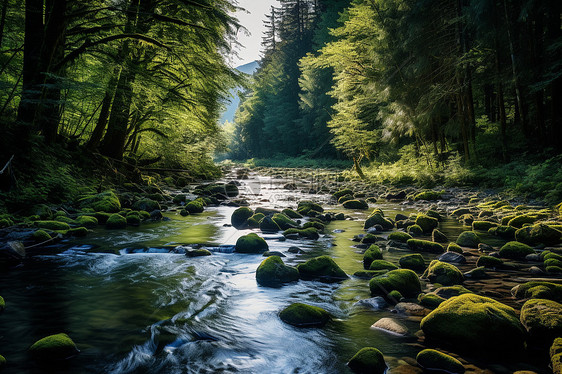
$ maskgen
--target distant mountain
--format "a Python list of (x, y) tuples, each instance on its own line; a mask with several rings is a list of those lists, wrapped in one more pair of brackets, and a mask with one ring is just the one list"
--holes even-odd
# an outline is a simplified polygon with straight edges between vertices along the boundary
[[(223, 124), (227, 121), (232, 122), (234, 121), (234, 116), (237, 109), (240, 103), (240, 99), (237, 94), (238, 89), (234, 89), (230, 91), (234, 96), (229, 102), (226, 107), (226, 109), (221, 118), (219, 123)], [(254, 61), (249, 63), (236, 67), (236, 69), (244, 73), (253, 75), (259, 66), (259, 61)]]

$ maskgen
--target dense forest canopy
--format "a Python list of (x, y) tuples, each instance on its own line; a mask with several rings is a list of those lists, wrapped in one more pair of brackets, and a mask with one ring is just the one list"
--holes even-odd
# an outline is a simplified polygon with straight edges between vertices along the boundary
[(273, 8), (267, 22), (262, 65), (237, 115), (232, 154), (236, 158), (284, 156), (339, 157), (343, 154), (353, 160), (359, 173), (361, 160), (393, 162), (406, 157), (418, 157), (430, 170), (449, 160), (475, 165), (501, 161), (508, 162), (524, 153), (547, 152), (550, 157), (559, 154), (562, 147), (562, 61), (561, 3), (557, 1), (515, 0), (461, 0), (457, 1), (361, 0), (280, 0), (280, 8)]

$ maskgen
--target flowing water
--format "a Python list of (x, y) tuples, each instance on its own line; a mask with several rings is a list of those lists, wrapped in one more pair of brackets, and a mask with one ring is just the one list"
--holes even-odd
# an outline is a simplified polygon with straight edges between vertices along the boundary
[[(64, 252), (37, 256), (20, 266), (0, 272), (0, 293), (7, 301), (7, 308), (0, 316), (0, 353), (10, 361), (3, 373), (14, 374), (54, 372), (59, 373), (349, 373), (346, 363), (355, 352), (364, 346), (374, 346), (382, 350), (391, 369), (403, 363), (402, 357), (414, 357), (420, 349), (415, 333), (419, 328), (419, 319), (392, 314), (388, 308), (379, 311), (355, 305), (358, 300), (370, 298), (367, 281), (353, 278), (340, 283), (329, 284), (315, 281), (300, 281), (277, 288), (260, 287), (255, 280), (255, 272), (263, 256), (231, 253), (228, 246), (250, 230), (237, 230), (227, 225), (235, 208), (222, 206), (207, 208), (204, 214), (182, 217), (173, 211), (164, 215), (171, 220), (118, 231), (97, 229), (86, 238), (68, 244)], [(326, 226), (328, 235), (317, 241), (299, 240), (280, 240), (279, 235), (266, 235), (270, 250), (284, 252), (286, 264), (295, 265), (309, 258), (325, 254), (331, 256), (349, 274), (362, 269), (362, 253), (350, 239), (362, 231), (364, 212), (345, 211), (357, 220), (335, 221)], [(283, 189), (284, 181), (254, 175), (240, 187), (253, 206), (287, 207), (304, 197), (327, 202), (327, 195), (306, 195)], [(37, 366), (27, 355), (26, 349), (39, 338), (64, 331), (76, 342), (81, 352), (78, 356), (49, 369)], [(278, 311), (293, 302), (302, 302), (324, 307), (336, 319), (322, 329), (292, 327), (280, 321)], [(408, 337), (399, 337), (368, 328), (378, 319), (391, 316), (398, 318), (411, 330)], [(203, 243), (214, 251), (212, 256), (192, 258), (168, 251), (176, 244)], [(381, 206), (388, 216), (411, 211), (398, 204), (386, 204)], [(442, 231), (454, 238), (462, 229), (458, 224), (446, 221)], [(96, 245), (98, 252), (120, 250), (122, 254), (89, 252), (83, 245)], [(396, 263), (401, 253), (385, 253), (385, 259)], [(299, 246), (305, 253), (293, 254), (286, 251), (290, 246)], [(328, 206), (329, 211), (341, 211), (341, 207)]]

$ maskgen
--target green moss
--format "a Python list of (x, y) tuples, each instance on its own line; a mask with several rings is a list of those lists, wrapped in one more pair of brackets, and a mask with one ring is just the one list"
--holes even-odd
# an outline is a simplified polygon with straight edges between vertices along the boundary
[(75, 344), (67, 334), (62, 333), (54, 335), (48, 336), (37, 341), (28, 349), (34, 358), (42, 360), (61, 360), (66, 359), (75, 355), (79, 352)]
[(453, 242), (450, 242), (446, 250), (448, 252), (454, 252), (462, 254), (463, 252), (462, 248), (457, 244)]
[(487, 268), (499, 268), (503, 265), (503, 261), (500, 259), (495, 257), (489, 256), (480, 256), (476, 262), (476, 266), (480, 267), (481, 266)]
[(434, 309), (438, 307), (441, 303), (445, 301), (446, 299), (439, 296), (433, 293), (428, 293), (426, 294), (420, 294), (418, 297), (418, 302), (423, 306), (430, 309)]
[[(533, 226), (528, 233), (528, 240), (527, 244), (531, 245), (542, 244), (549, 246), (557, 245), (561, 240), (562, 236), (562, 232), (559, 231), (547, 225), (539, 223)], [(517, 238), (517, 231), (516, 233), (516, 239), (519, 241), (523, 241)]]
[(178, 194), (173, 197), (172, 202), (177, 205), (180, 205), (181, 203), (185, 203), (186, 199), (186, 195), (184, 194)]
[(541, 254), (541, 258), (544, 260), (555, 259), (562, 261), (562, 255), (560, 254), (548, 251), (546, 251)]
[(39, 216), (41, 220), (48, 220), (52, 219), (53, 215), (53, 213), (52, 209), (48, 206), (44, 204), (38, 204), (33, 207), (30, 212), (33, 215), (35, 215)]
[(319, 231), (323, 231), (325, 229), (325, 225), (319, 222), (315, 221), (308, 221), (310, 222), (306, 222), (302, 227), (303, 229), (312, 228), (310, 227), (314, 228)]
[(535, 253), (533, 249), (529, 246), (525, 244), (513, 241), (511, 241), (502, 246), (499, 252), (500, 257), (520, 260), (524, 259), (527, 255)]
[(438, 221), (442, 221), (442, 217), (440, 213), (434, 210), (428, 210), (426, 213), (427, 216), (437, 219)]
[(286, 230), (290, 228), (294, 228), (298, 227), (298, 224), (294, 221), (284, 214), (280, 213), (275, 213), (272, 218), (273, 221), (279, 226), (281, 230)]
[(562, 267), (562, 260), (561, 260), (554, 258), (549, 258), (544, 261), (544, 266), (547, 267), (554, 266), (558, 267)]
[[(562, 337), (557, 337), (554, 341), (549, 351), (551, 360), (551, 366), (554, 374), (562, 374)], [(562, 207), (561, 209), (561, 215), (562, 213)]]
[(319, 279), (329, 281), (340, 281), (348, 278), (347, 274), (337, 265), (333, 259), (328, 256), (321, 256), (319, 257), (313, 258), (297, 266), (301, 278), (306, 279)]
[(471, 212), (472, 211), (468, 208), (459, 208), (455, 210), (451, 213), (454, 217), (455, 216), (459, 217), (466, 214), (470, 214)]
[(137, 212), (129, 212), (131, 213), (127, 214), (126, 219), (128, 225), (137, 226), (139, 226), (141, 223), (141, 219)]
[(525, 224), (531, 224), (537, 221), (538, 219), (539, 218), (535, 215), (531, 214), (525, 214), (517, 216), (516, 216), (510, 220), (509, 219), (508, 225), (513, 227), (520, 228)]
[(419, 225), (415, 224), (410, 226), (407, 229), (408, 234), (414, 237), (422, 236), (423, 235), (423, 231), (421, 227)]
[(465, 294), (472, 294), (473, 292), (467, 289), (461, 285), (455, 285), (451, 286), (446, 286), (437, 288), (434, 292), (437, 295), (446, 299), (448, 299), (452, 297), (454, 297)]
[(374, 260), (382, 260), (383, 257), (380, 248), (376, 245), (372, 244), (364, 253), (363, 258), (363, 267), (368, 270), (371, 264)]
[(69, 230), (67, 230), (67, 235), (78, 237), (82, 237), (87, 236), (87, 235), (89, 232), (87, 228), (83, 227), (76, 227), (78, 228), (73, 228)]
[(319, 235), (318, 230), (312, 227), (308, 227), (310, 228), (302, 229), (292, 228), (284, 231), (282, 235), (287, 236), (296, 234), (300, 237), (308, 239), (315, 240), (319, 238)]
[(283, 209), (282, 213), (284, 214), (288, 217), (292, 219), (299, 219), (303, 218), (303, 216), (297, 212), (292, 209), (286, 208), (287, 209)]
[(494, 227), (498, 226), (498, 224), (493, 222), (487, 221), (473, 221), (472, 224), (472, 230), (487, 231), (491, 228)]
[(517, 229), (511, 226), (501, 225), (500, 226), (494, 227), (489, 229), (488, 232), (491, 234), (501, 237), (502, 239), (509, 240), (514, 240), (515, 238), (515, 234)]
[(520, 320), (523, 325), (527, 330), (531, 337), (536, 340), (549, 345), (557, 337), (562, 336), (562, 304), (548, 299), (531, 299), (526, 302), (521, 309)]
[(377, 276), (382, 275), (388, 272), (388, 270), (380, 270), (376, 271), (368, 270), (362, 270), (354, 273), (353, 276), (358, 278), (365, 279), (372, 279), (372, 278)]
[[(161, 210), (161, 206), (160, 205), (157, 201), (147, 198), (143, 198), (133, 204), (133, 209), (138, 210), (143, 210), (149, 212), (151, 212), (155, 210)], [(184, 200), (185, 202), (185, 197)]]
[(384, 217), (378, 210), (375, 210), (367, 219), (364, 224), (364, 229), (367, 229), (374, 226), (378, 224), (382, 226), (384, 230), (389, 230), (393, 228), (394, 224), (389, 220)]
[(78, 201), (79, 205), (81, 209), (87, 208), (92, 209), (97, 212), (116, 213), (121, 210), (121, 204), (116, 194), (113, 191), (109, 190), (95, 195), (91, 195), (83, 197)]
[(201, 213), (204, 211), (204, 206), (206, 205), (202, 199), (198, 198), (186, 204), (185, 208), (190, 214), (194, 214)]
[(402, 256), (399, 260), (399, 264), (401, 268), (417, 271), (422, 271), (426, 268), (425, 263), (425, 261), (422, 255), (415, 253), (417, 254), (411, 254)]
[(562, 267), (558, 266), (546, 266), (545, 269), (548, 274), (561, 274), (562, 272)]
[(248, 225), (247, 220), (251, 217), (253, 216), (253, 210), (248, 207), (241, 207), (236, 209), (233, 213), (231, 217), (231, 222), (232, 226), (238, 229), (240, 229), (244, 228)]
[(96, 212), (95, 214), (94, 212), (94, 217), (97, 219), (100, 224), (105, 224), (111, 215), (111, 213), (100, 212)]
[(330, 314), (325, 310), (319, 307), (309, 305), (301, 303), (294, 303), (282, 310), (279, 315), (280, 319), (286, 323), (298, 327), (320, 327), (325, 325), (331, 318)]
[(495, 300), (474, 294), (464, 294), (444, 302), (421, 321), (421, 327), (428, 341), (435, 341), (442, 345), (457, 347), (465, 350), (476, 351), (486, 354), (508, 354), (512, 355), (522, 350), (524, 343), (524, 330), (521, 325), (514, 309)]
[(462, 247), (477, 248), (479, 243), (481, 242), (481, 241), (479, 237), (475, 232), (471, 231), (463, 231), (459, 236), (456, 241), (456, 243)]
[(365, 210), (369, 208), (368, 204), (363, 200), (348, 200), (343, 203), (343, 207), (347, 209)]
[(300, 201), (298, 204), (297, 212), (302, 215), (309, 216), (311, 213), (313, 211), (317, 213), (322, 213), (324, 210), (320, 205), (311, 201), (306, 200), (304, 201)]
[(68, 230), (71, 228), (70, 227), (67, 223), (55, 221), (36, 221), (35, 224), (38, 227), (44, 229), (53, 230)]
[(146, 211), (142, 210), (140, 211), (138, 211), (138, 213), (141, 219), (144, 220), (149, 219), (150, 217), (150, 213)]
[(437, 260), (433, 260), (423, 274), (422, 277), (429, 279), (433, 283), (437, 283), (446, 286), (450, 286), (460, 284), (464, 281), (464, 277), (461, 271), (455, 266), (451, 264)]
[(299, 279), (299, 273), (296, 268), (285, 265), (280, 257), (276, 256), (270, 256), (262, 261), (256, 271), (256, 280), (260, 285), (269, 286), (278, 286), (284, 283), (295, 281)]
[(0, 296), (0, 312), (2, 312), (5, 308), (5, 302), (4, 298)]
[(438, 243), (446, 243), (449, 241), (446, 235), (445, 235), (440, 231), (436, 229), (434, 229), (432, 233), (432, 241)]
[(512, 295), (519, 299), (528, 298), (534, 298), (547, 299), (559, 302), (562, 302), (562, 285), (557, 284), (549, 282), (534, 281), (532, 282), (527, 282), (523, 284), (513, 287), (511, 291)]
[(35, 242), (40, 243), (47, 241), (51, 239), (51, 237), (46, 231), (39, 229), (41, 230), (37, 230), (32, 234), (32, 238)]
[(337, 201), (340, 197), (347, 195), (353, 195), (353, 191), (350, 189), (342, 189), (332, 195)]
[(441, 199), (442, 195), (446, 192), (444, 191), (437, 191), (427, 190), (419, 193), (414, 196), (414, 200), (416, 201), (423, 200), (431, 200), (429, 201), (437, 200)]
[(261, 213), (256, 213), (250, 217), (247, 221), (249, 227), (252, 228), (258, 228), (259, 226), (259, 224), (264, 217), (265, 219), (265, 214)]
[(432, 230), (438, 226), (438, 220), (435, 218), (422, 214), (418, 214), (418, 215), (415, 221), (416, 225), (420, 226), (424, 233), (428, 233), (432, 232)]
[(406, 243), (409, 239), (412, 239), (412, 236), (410, 234), (400, 231), (394, 231), (388, 235), (388, 240), (392, 240), (398, 242)]
[(243, 253), (262, 253), (268, 250), (269, 246), (265, 240), (254, 233), (249, 234), (241, 237), (237, 240), (235, 247), (236, 252)]
[(118, 214), (112, 214), (107, 220), (106, 224), (106, 228), (109, 229), (121, 229), (126, 228), (127, 224), (127, 222), (126, 218)]
[(373, 374), (384, 374), (387, 367), (382, 354), (378, 349), (371, 347), (365, 347), (358, 351), (350, 360), (347, 365), (354, 372), (360, 374), (364, 374), (368, 373)]
[(202, 248), (197, 248), (199, 249), (190, 250), (186, 252), (186, 256), (189, 257), (196, 257), (211, 256), (212, 254), (209, 250)]
[(441, 244), (425, 240), (415, 239), (411, 239), (406, 242), (411, 250), (416, 251), (434, 253), (440, 253), (444, 252), (444, 248)]
[(261, 221), (259, 225), (260, 230), (263, 232), (273, 233), (281, 230), (281, 229), (277, 223), (271, 218), (266, 216)]
[(91, 229), (91, 228), (95, 228), (98, 224), (98, 220), (96, 217), (90, 216), (79, 216), (75, 221), (79, 226)]
[(393, 270), (383, 275), (373, 278), (369, 283), (370, 290), (372, 296), (380, 295), (385, 296), (393, 290), (396, 290), (406, 297), (416, 297), (421, 291), (421, 285), (417, 274), (411, 270), (405, 269), (400, 269), (396, 270)]
[(5, 356), (0, 355), (0, 369), (1, 369), (7, 364), (7, 360), (3, 357)]
[(394, 291), (389, 292), (386, 298), (386, 300), (390, 303), (394, 305), (404, 298), (402, 294), (398, 291), (396, 290), (392, 290)]
[(387, 261), (383, 260), (375, 260), (373, 261), (372, 261), (369, 267), (369, 270), (376, 270), (374, 271), (381, 270), (394, 270), (399, 268), (395, 265)]
[(77, 223), (74, 219), (64, 216), (56, 216), (54, 219), (55, 221), (60, 222), (66, 223), (70, 225), (76, 225)]
[(451, 356), (435, 350), (431, 349), (424, 349), (416, 355), (416, 359), (419, 365), (426, 370), (431, 371), (441, 371), (453, 374), (462, 374), (465, 372), (465, 368), (460, 361)]
[(338, 199), (338, 204), (344, 204), (346, 202), (354, 199), (354, 196), (350, 194), (342, 196)]

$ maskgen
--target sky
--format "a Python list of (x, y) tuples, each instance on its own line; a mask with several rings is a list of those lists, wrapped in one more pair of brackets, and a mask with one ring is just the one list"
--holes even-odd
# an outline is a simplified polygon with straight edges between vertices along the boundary
[(233, 57), (231, 64), (235, 66), (243, 65), (259, 59), (260, 55), (262, 36), (264, 30), (263, 21), (265, 18), (265, 14), (270, 12), (270, 7), (279, 5), (277, 0), (238, 0), (238, 5), (248, 12), (236, 12), (236, 16), (240, 22), (248, 31), (252, 35), (246, 35), (244, 31), (239, 31), (238, 36), (238, 41), (244, 46), (238, 50), (239, 58)]

